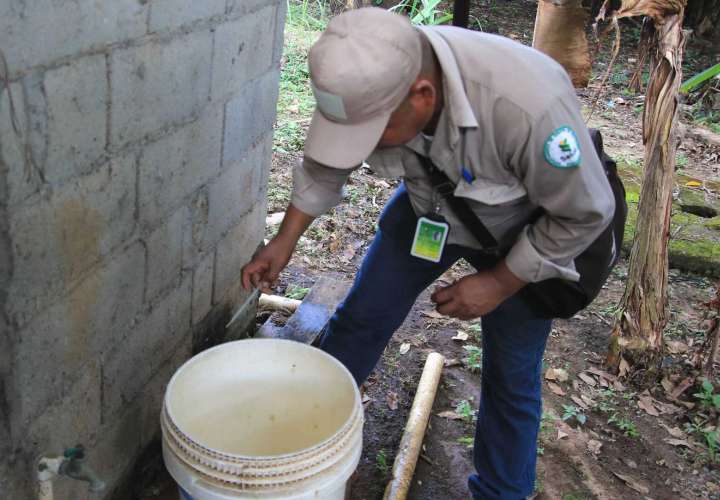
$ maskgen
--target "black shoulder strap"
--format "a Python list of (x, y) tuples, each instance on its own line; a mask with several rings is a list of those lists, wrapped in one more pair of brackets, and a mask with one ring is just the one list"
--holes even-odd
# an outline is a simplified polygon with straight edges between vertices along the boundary
[(417, 154), (418, 159), (429, 175), (431, 182), (440, 195), (446, 200), (451, 209), (466, 228), (468, 228), (485, 250), (493, 250), (498, 247), (498, 243), (482, 222), (463, 199), (454, 196), (454, 192), (455, 186), (445, 173), (438, 169), (429, 158), (419, 154)]

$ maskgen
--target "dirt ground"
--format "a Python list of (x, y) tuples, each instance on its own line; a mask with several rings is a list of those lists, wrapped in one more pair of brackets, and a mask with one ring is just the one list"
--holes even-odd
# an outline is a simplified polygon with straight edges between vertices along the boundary
[[(691, 386), (674, 399), (670, 396), (691, 372), (691, 355), (702, 341), (704, 328), (702, 304), (714, 297), (714, 284), (708, 279), (670, 270), (671, 321), (665, 333), (668, 347), (662, 382), (645, 392), (630, 378), (618, 379), (604, 371), (603, 362), (616, 307), (624, 289), (628, 263), (620, 263), (595, 304), (570, 320), (556, 321), (545, 355), (544, 407), (535, 499), (631, 499), (720, 498), (720, 467), (704, 443), (703, 434), (713, 422), (703, 412)], [(411, 499), (470, 498), (465, 482), (472, 471), (473, 414), (479, 399), (481, 372), (475, 367), (482, 350), (482, 333), (478, 322), (465, 322), (437, 315), (426, 291), (387, 348), (380, 363), (366, 385), (364, 452), (349, 497), (354, 500), (377, 500), (382, 496), (426, 355), (435, 350), (448, 358), (410, 493)], [(319, 276), (329, 274), (350, 282), (374, 233), (378, 213), (399, 182), (378, 179), (362, 168), (351, 177), (345, 203), (318, 219), (302, 239), (294, 257), (275, 288), (277, 294), (312, 286)], [(641, 96), (628, 95), (621, 90), (632, 72), (637, 25), (625, 23), (623, 47), (590, 125), (602, 127), (608, 152), (617, 158), (642, 160), (643, 150), (641, 135)], [(536, 3), (483, 1), (474, 4), (472, 13), (485, 29), (530, 44)], [(685, 174), (707, 181), (720, 181), (720, 147), (686, 135), (679, 147)], [(291, 186), (291, 170), (298, 154), (275, 153), (269, 189), (269, 214), (284, 211)], [(703, 41), (691, 41), (688, 50), (688, 74), (718, 61), (718, 51)], [(593, 81), (578, 94), (587, 111), (606, 67), (609, 42), (603, 42), (595, 56)], [(172, 485), (162, 474), (148, 486), (142, 499), (173, 498)], [(447, 284), (472, 270), (462, 262), (439, 279)], [(277, 227), (271, 226), (266, 232), (269, 238)]]

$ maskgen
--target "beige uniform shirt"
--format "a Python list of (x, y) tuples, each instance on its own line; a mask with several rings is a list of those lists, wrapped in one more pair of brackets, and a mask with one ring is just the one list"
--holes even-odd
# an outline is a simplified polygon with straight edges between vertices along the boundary
[[(503, 37), (449, 27), (420, 27), (430, 41), (443, 71), (444, 105), (438, 125), (428, 151), (427, 140), (420, 135), (402, 147), (378, 148), (366, 161), (379, 177), (403, 177), (415, 212), (419, 216), (431, 212), (438, 199), (415, 153), (425, 154), (456, 183), (455, 195), (469, 200), (470, 206), (501, 245), (507, 249), (506, 264), (517, 277), (529, 282), (559, 277), (575, 281), (579, 278), (573, 261), (608, 225), (614, 212), (614, 198), (582, 118), (574, 89), (564, 69), (552, 59), (537, 51)], [(305, 213), (318, 216), (342, 200), (344, 184), (353, 169), (336, 169), (321, 165), (306, 157), (294, 170), (292, 204)], [(440, 211), (451, 227), (447, 242), (475, 248), (482, 247), (441, 199)], [(530, 217), (539, 206), (545, 213), (530, 225)], [(561, 144), (562, 138), (574, 132), (577, 141)], [(462, 167), (473, 175), (470, 183), (462, 175)]]

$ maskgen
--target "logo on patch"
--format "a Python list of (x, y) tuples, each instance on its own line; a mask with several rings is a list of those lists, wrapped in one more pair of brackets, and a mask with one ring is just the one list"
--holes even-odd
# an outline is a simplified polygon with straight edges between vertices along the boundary
[(573, 168), (579, 166), (581, 161), (581, 154), (578, 140), (574, 131), (569, 126), (564, 126), (555, 130), (546, 141), (544, 145), (544, 156), (547, 162), (557, 168)]

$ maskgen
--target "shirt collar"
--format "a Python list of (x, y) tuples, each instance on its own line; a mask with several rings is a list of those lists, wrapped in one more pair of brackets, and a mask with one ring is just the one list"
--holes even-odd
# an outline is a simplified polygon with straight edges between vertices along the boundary
[(417, 27), (426, 36), (434, 50), (442, 69), (443, 77), (443, 87), (445, 95), (445, 103), (448, 107), (450, 122), (457, 128), (475, 128), (479, 125), (467, 96), (459, 68), (452, 50), (440, 33), (441, 28), (433, 27)]

